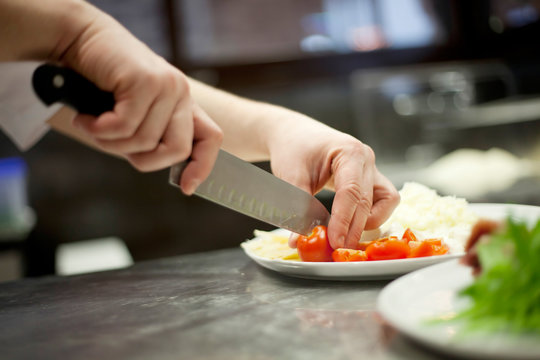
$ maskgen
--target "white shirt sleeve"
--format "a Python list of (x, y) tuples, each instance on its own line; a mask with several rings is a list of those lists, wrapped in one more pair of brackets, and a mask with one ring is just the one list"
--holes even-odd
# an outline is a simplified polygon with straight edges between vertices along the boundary
[(20, 150), (26, 150), (33, 146), (49, 129), (46, 121), (60, 109), (61, 105), (58, 104), (48, 107), (41, 102), (33, 90), (31, 80), (33, 72), (39, 64), (38, 62), (0, 62), (0, 127), (12, 140)]

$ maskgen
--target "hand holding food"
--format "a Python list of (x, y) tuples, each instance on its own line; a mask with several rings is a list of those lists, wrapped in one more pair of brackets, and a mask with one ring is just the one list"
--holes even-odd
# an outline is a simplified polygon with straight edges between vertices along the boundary
[[(448, 254), (463, 254), (466, 242), (478, 218), (472, 211), (465, 200), (449, 196), (441, 197), (435, 191), (416, 183), (406, 183), (400, 192), (401, 202), (387, 221), (378, 228), (370, 231), (365, 231), (353, 249), (340, 248), (333, 250), (329, 245), (330, 239), (325, 240), (326, 230), (323, 226), (316, 227), (310, 236), (300, 236), (297, 241), (297, 255), (293, 253), (283, 245), (283, 237), (257, 231), (256, 235), (264, 239), (264, 246), (257, 238), (246, 242), (241, 245), (264, 258), (308, 261), (341, 262), (387, 260), (433, 256)], [(272, 237), (281, 246), (272, 246)]]
[[(272, 171), (276, 175), (314, 195), (324, 188), (335, 190), (330, 222), (328, 226), (328, 237), (332, 248), (355, 248), (364, 230), (374, 229), (381, 225), (390, 215), (399, 202), (399, 195), (391, 182), (380, 173), (375, 165), (375, 156), (370, 148), (353, 137), (320, 124), (301, 127), (302, 122), (299, 118), (299, 124), (281, 132), (272, 144), (270, 150)], [(292, 248), (296, 246), (294, 239), (290, 244)]]

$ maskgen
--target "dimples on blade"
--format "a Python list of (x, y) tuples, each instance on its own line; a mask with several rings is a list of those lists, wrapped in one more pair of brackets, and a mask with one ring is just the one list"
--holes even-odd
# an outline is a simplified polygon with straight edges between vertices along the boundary
[[(282, 180), (267, 172), (224, 151), (220, 151), (214, 167), (210, 175), (197, 189), (194, 194), (244, 214), (279, 227), (303, 234), (309, 234), (315, 225), (327, 225), (330, 216), (327, 210), (319, 200), (306, 192)], [(170, 183), (177, 187), (184, 165), (180, 164), (172, 167), (170, 175)]]

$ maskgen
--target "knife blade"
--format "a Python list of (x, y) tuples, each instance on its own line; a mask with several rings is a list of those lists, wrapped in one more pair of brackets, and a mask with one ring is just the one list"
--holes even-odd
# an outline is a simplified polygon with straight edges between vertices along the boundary
[[(195, 195), (272, 225), (307, 236), (316, 225), (328, 225), (330, 214), (326, 208), (317, 198), (297, 187), (278, 178), (272, 174), (221, 149), (209, 177), (195, 190)], [(80, 112), (97, 116), (114, 108), (114, 97), (112, 93), (101, 90), (88, 80), (71, 69), (50, 64), (43, 64), (35, 70), (32, 79), (32, 85), (38, 97), (48, 106), (58, 101)], [(188, 162), (182, 162), (171, 167), (169, 175), (169, 184), (179, 188), (180, 178)]]
[[(330, 217), (328, 210), (317, 198), (295, 186), (250, 163), (244, 161), (224, 151), (220, 150), (215, 164), (208, 178), (199, 185), (195, 192), (196, 195), (267, 223), (302, 234), (308, 235), (316, 225), (327, 225)], [(178, 187), (183, 170), (187, 164), (184, 162), (171, 167), (169, 179), (170, 184)]]

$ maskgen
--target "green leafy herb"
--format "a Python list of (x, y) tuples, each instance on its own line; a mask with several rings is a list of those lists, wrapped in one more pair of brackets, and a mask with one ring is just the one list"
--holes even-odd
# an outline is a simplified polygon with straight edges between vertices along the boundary
[(520, 333), (529, 332), (540, 333), (540, 219), (531, 230), (524, 224), (508, 218), (504, 230), (492, 235), (490, 241), (477, 244), (478, 257), (482, 268), (482, 272), (471, 285), (461, 291), (460, 295), (468, 297), (473, 301), (471, 307), (458, 314), (457, 318), (465, 319), (471, 328), (492, 331), (500, 330)]

